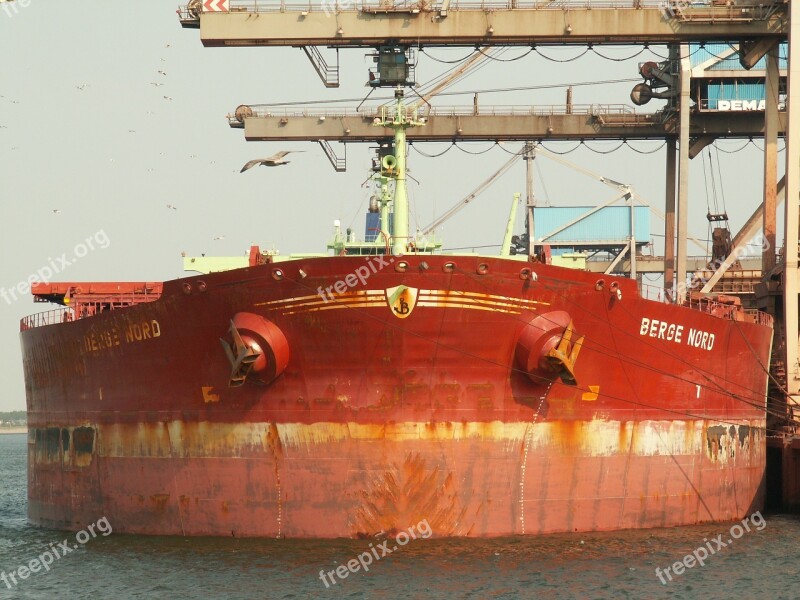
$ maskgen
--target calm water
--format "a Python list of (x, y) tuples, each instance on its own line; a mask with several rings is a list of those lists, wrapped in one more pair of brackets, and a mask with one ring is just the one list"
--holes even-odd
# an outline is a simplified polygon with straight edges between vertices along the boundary
[[(368, 540), (312, 541), (174, 538), (119, 535), (98, 536), (52, 564), (49, 571), (32, 574), (10, 590), (0, 580), (0, 598), (63, 599), (82, 598), (199, 598), (272, 599), (315, 598), (420, 599), (481, 598), (800, 598), (800, 517), (767, 515), (761, 532), (753, 530), (707, 559), (704, 567), (695, 566), (663, 586), (655, 575), (655, 567), (665, 568), (721, 533), (728, 539), (730, 524), (604, 534), (582, 534), (484, 540), (416, 539), (389, 555), (373, 562), (368, 573), (360, 570), (326, 589), (318, 576), (321, 569), (329, 571), (370, 549)], [(76, 534), (32, 527), (26, 521), (26, 460), (24, 435), (0, 435), (0, 572), (12, 572), (66, 538), (72, 546)]]

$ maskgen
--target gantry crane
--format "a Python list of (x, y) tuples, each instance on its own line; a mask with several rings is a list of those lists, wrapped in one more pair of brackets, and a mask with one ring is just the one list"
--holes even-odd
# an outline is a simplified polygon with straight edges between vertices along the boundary
[[(669, 117), (657, 119), (650, 115), (620, 116), (603, 110), (541, 115), (492, 115), (477, 107), (469, 114), (429, 113), (426, 127), (409, 135), (409, 140), (550, 139), (666, 138), (667, 146), (665, 286), (676, 284), (678, 301), (685, 292), (677, 286), (687, 280), (688, 163), (692, 154), (717, 137), (763, 135), (765, 139), (763, 220), (766, 238), (774, 241), (777, 198), (777, 138), (781, 132), (786, 138), (785, 216), (786, 230), (782, 284), (787, 344), (784, 358), (788, 403), (795, 408), (800, 402), (800, 360), (798, 356), (798, 245), (800, 222), (800, 72), (792, 76), (792, 65), (800, 66), (800, 44), (792, 44), (793, 29), (800, 36), (800, 4), (792, 2), (649, 0), (598, 3), (569, 1), (554, 3), (532, 0), (489, 1), (462, 7), (448, 0), (407, 2), (392, 0), (323, 0), (318, 5), (306, 0), (281, 0), (258, 2), (250, 0), (192, 0), (178, 11), (183, 27), (199, 29), (204, 46), (302, 46), (328, 87), (339, 85), (338, 49), (394, 47), (403, 50), (433, 46), (515, 46), (629, 44), (668, 44), (670, 51), (666, 69), (659, 65), (646, 71), (654, 98), (665, 92), (657, 83), (668, 81)], [(734, 45), (745, 69), (766, 57), (765, 104), (762, 121), (746, 116), (725, 115), (726, 126), (714, 115), (691, 115), (692, 69), (689, 59), (689, 42), (726, 41)], [(313, 116), (242, 108), (231, 119), (232, 127), (243, 127), (247, 140), (294, 139), (372, 141), (386, 132), (367, 133), (369, 113)], [(788, 40), (789, 69), (785, 91), (788, 105), (785, 116), (778, 111), (778, 45)], [(337, 51), (337, 62), (331, 67), (319, 48), (329, 47)], [(800, 484), (788, 491), (794, 505), (800, 505)], [(772, 266), (765, 257), (764, 271)]]

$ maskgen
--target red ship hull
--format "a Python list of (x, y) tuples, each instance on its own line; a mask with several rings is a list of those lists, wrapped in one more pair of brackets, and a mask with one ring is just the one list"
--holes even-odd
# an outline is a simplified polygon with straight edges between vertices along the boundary
[[(29, 422), (29, 518), (37, 524), (78, 529), (105, 515), (118, 531), (155, 534), (315, 537), (347, 537), (403, 530), (426, 519), (436, 535), (480, 536), (653, 527), (737, 519), (763, 506), (765, 465), (765, 409), (771, 326), (712, 315), (723, 308), (709, 304), (703, 311), (640, 299), (633, 281), (507, 259), (471, 257), (415, 256), (398, 259), (339, 257), (300, 259), (166, 282), (160, 299), (64, 323), (22, 329)], [(238, 334), (261, 353), (252, 369), (236, 367)]]

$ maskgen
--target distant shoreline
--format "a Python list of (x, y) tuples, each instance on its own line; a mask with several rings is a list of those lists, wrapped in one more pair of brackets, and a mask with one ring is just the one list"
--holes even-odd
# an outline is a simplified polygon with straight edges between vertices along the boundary
[(0, 428), (0, 435), (7, 434), (27, 434), (28, 430), (24, 427), (14, 427), (12, 428)]

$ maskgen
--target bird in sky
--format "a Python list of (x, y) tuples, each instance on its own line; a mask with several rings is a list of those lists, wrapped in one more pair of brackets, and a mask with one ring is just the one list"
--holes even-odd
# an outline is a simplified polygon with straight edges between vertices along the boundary
[(165, 85), (164, 83), (156, 82), (150, 82), (151, 85), (157, 87)]
[(164, 99), (170, 101), (172, 100), (172, 98), (165, 95), (166, 96), (163, 96)]
[(165, 71), (161, 70), (158, 70), (158, 73), (164, 76), (166, 76), (167, 75)]
[(302, 152), (304, 151), (281, 151), (267, 158), (261, 159), (255, 159), (248, 162), (243, 166), (240, 172), (241, 173), (257, 165), (270, 166), (278, 166), (288, 164), (290, 161), (285, 160), (284, 157), (291, 152)]
[(223, 235), (221, 236), (217, 236), (212, 239), (214, 240), (221, 240), (225, 239), (225, 236)]
[(171, 204), (167, 204), (166, 207), (173, 210), (177, 210), (177, 207)]
[(53, 212), (54, 214), (58, 214), (62, 211), (59, 209), (53, 209), (52, 213)]

